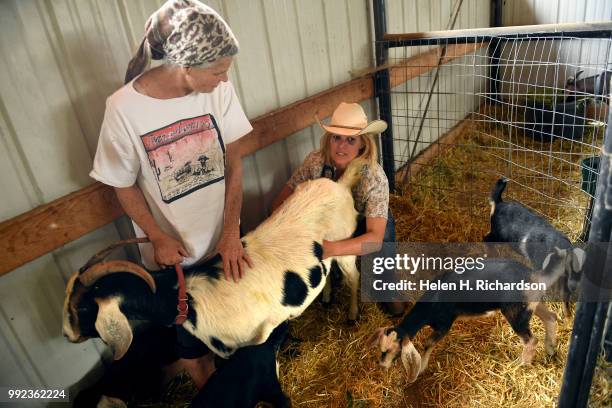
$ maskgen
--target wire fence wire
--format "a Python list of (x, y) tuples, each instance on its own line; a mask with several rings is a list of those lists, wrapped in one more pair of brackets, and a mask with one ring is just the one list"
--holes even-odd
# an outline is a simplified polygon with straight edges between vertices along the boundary
[[(439, 40), (433, 45), (417, 45), (390, 48), (388, 52), (392, 127), (396, 182), (400, 190), (419, 188), (435, 190), (436, 196), (451, 195), (461, 199), (462, 206), (472, 210), (475, 202), (482, 203), (483, 187), (488, 192), (497, 178), (504, 176), (513, 182), (507, 194), (543, 215), (575, 239), (586, 241), (598, 171), (597, 166), (607, 124), (612, 66), (612, 35), (605, 38), (579, 38), (564, 35), (522, 38), (497, 37)], [(476, 181), (481, 175), (488, 183), (488, 187)], [(464, 156), (468, 160), (453, 160), (452, 155)]]

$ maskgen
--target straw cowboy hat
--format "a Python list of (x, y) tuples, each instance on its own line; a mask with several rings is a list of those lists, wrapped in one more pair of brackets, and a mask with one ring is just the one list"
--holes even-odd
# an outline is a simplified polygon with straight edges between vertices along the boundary
[(346, 136), (353, 136), (362, 135), (370, 133), (377, 134), (383, 132), (387, 127), (387, 123), (382, 120), (375, 120), (369, 123), (366, 115), (362, 107), (356, 103), (347, 103), (341, 102), (332, 115), (329, 125), (325, 125), (315, 116), (318, 123), (325, 131), (335, 134)]

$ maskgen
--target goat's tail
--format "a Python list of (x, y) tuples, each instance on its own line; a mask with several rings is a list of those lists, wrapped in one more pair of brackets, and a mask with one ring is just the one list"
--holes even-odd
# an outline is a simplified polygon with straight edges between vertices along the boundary
[(348, 167), (337, 182), (345, 186), (350, 189), (360, 180), (365, 167), (369, 165), (367, 161), (363, 159), (357, 158), (352, 160)]
[(491, 193), (490, 198), (490, 203), (493, 204), (497, 204), (503, 201), (502, 198), (502, 194), (505, 188), (508, 181), (508, 179), (504, 178), (500, 178), (496, 183)]

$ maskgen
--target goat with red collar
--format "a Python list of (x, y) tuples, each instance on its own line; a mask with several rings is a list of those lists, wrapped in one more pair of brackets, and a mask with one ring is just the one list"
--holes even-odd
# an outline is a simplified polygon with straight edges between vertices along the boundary
[(187, 310), (180, 306), (177, 320), (177, 304), (181, 305), (179, 280), (181, 275), (148, 271), (137, 265), (124, 261), (94, 262), (73, 275), (68, 282), (64, 307), (63, 332), (70, 342), (80, 342), (92, 337), (100, 337), (111, 349), (115, 359), (121, 358), (129, 349), (133, 336), (130, 320), (143, 320), (155, 325), (166, 326), (176, 323), (203, 343), (217, 355), (227, 359), (239, 348), (264, 343), (273, 329), (286, 320), (299, 316), (320, 293), (325, 285), (332, 261), (336, 261), (351, 285), (352, 296), (349, 318), (356, 319), (359, 276), (354, 256), (333, 257), (322, 259), (322, 240), (335, 241), (351, 237), (358, 221), (350, 189), (361, 176), (362, 163), (355, 161), (337, 183), (327, 179), (319, 179), (303, 183), (287, 201), (268, 219), (241, 240), (255, 266), (247, 269), (243, 278), (237, 282), (223, 279), (222, 267), (218, 258), (185, 271), (185, 294)]

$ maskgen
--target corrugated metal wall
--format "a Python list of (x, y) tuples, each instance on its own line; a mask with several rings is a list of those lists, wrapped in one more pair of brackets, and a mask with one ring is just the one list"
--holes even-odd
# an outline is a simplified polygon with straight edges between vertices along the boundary
[[(0, 134), (2, 145), (0, 160), (3, 197), (0, 219), (7, 219), (90, 184), (88, 173), (94, 153), (106, 97), (121, 85), (125, 66), (141, 37), (145, 19), (163, 2), (151, 0), (5, 0), (0, 2)], [(349, 73), (372, 65), (370, 2), (366, 0), (210, 0), (209, 4), (227, 18), (242, 46), (231, 76), (248, 116), (252, 118), (351, 79)], [(94, 252), (118, 238), (116, 227), (109, 225), (0, 278), (0, 362), (0, 385), (40, 387), (67, 386), (74, 383), (99, 362), (104, 346), (92, 340), (75, 346), (61, 337), (61, 309), (66, 278)], [(318, 146), (319, 130), (313, 126), (244, 159), (244, 201), (243, 222), (249, 230), (264, 217), (275, 194), (308, 152)], [(449, 0), (419, 1), (387, 0), (389, 32), (429, 31), (445, 28), (453, 2)], [(465, 0), (456, 28), (488, 26), (489, 0)], [(370, 113), (375, 112), (375, 104), (371, 101), (364, 104)]]
[(579, 1), (573, 0), (503, 0), (503, 9), (502, 20), (504, 26), (512, 26), (536, 24), (545, 24), (600, 21), (612, 20), (612, 0), (583, 0)]
[[(477, 51), (455, 59), (449, 63), (442, 65), (437, 77), (435, 68), (392, 89), (391, 102), (392, 107), (395, 168), (398, 169), (448, 131), (478, 105), (479, 99), (474, 93), (483, 88), (482, 83), (486, 69), (478, 58), (488, 54), (485, 47)], [(458, 2), (444, 1), (439, 2), (417, 1), (391, 2), (388, 7), (389, 27), (390, 32), (405, 32), (488, 27), (490, 22), (490, 1), (464, 0), (460, 5), (455, 20), (454, 13)], [(392, 61), (398, 62), (429, 50), (432, 46), (415, 46), (390, 49), (389, 56)], [(454, 51), (450, 50), (445, 55), (451, 57)], [(429, 90), (433, 91), (431, 97), (427, 94)], [(443, 42), (438, 45), (449, 45)], [(444, 96), (438, 96), (441, 91)]]
[[(569, 35), (564, 41), (557, 41), (537, 39), (532, 41), (517, 41), (502, 43), (501, 57), (509, 67), (501, 68), (502, 92), (508, 95), (514, 94), (553, 93), (553, 88), (563, 88), (568, 77), (580, 70), (584, 71), (583, 77), (600, 73), (612, 64), (612, 52), (608, 39), (585, 39), (573, 38)], [(564, 0), (504, 0), (503, 5), (503, 22), (506, 26), (561, 23), (605, 21), (612, 21), (612, 0), (588, 0), (584, 1)]]

